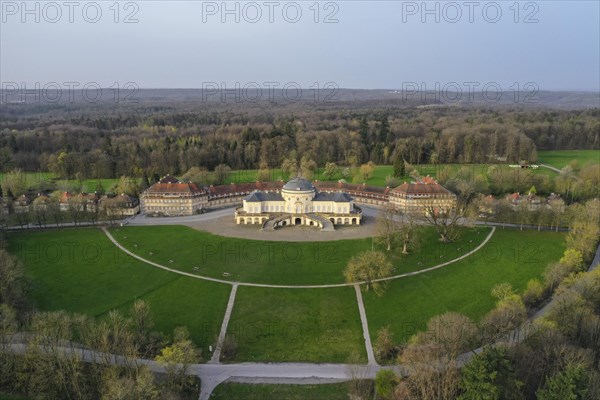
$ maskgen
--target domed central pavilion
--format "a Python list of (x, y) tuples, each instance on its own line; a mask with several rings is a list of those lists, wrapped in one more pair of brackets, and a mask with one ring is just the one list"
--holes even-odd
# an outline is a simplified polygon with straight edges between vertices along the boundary
[(362, 212), (354, 203), (353, 199), (345, 192), (319, 192), (310, 181), (298, 177), (289, 181), (279, 190), (255, 190), (243, 199), (243, 206), (235, 210), (236, 224), (259, 224), (266, 230), (292, 225), (301, 225), (318, 227), (324, 230), (333, 230), (335, 225), (359, 225), (362, 217)]

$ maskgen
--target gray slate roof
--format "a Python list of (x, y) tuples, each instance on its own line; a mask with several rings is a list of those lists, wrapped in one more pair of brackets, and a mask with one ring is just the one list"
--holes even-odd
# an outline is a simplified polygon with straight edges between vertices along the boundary
[(312, 201), (316, 202), (323, 201), (345, 202), (349, 202), (353, 199), (347, 194), (342, 192), (333, 192), (327, 193), (323, 192), (319, 192)]
[(293, 191), (307, 191), (314, 190), (314, 187), (312, 183), (307, 180), (300, 178), (294, 178), (286, 183), (283, 187), (283, 189)]
[[(283, 201), (283, 198), (280, 193), (276, 192), (266, 192), (255, 190), (243, 199), (247, 202), (277, 201)], [(341, 192), (318, 192), (312, 201), (317, 202), (333, 201), (336, 202), (349, 202), (353, 200), (348, 194)]]
[(272, 201), (283, 201), (281, 194), (276, 192), (270, 192), (254, 191), (247, 196), (243, 199), (247, 202), (251, 202)]

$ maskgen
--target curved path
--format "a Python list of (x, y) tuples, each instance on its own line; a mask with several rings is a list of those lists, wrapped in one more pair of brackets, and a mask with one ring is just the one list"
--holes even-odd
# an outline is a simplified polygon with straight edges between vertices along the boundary
[(561, 172), (561, 170), (553, 166), (545, 164), (539, 164), (540, 167), (543, 167), (551, 170), (555, 172), (560, 174)]
[[(310, 285), (286, 285), (264, 284), (244, 282), (239, 282), (231, 281), (194, 274), (174, 269), (146, 259), (130, 251), (118, 242), (104, 226), (101, 229), (112, 243), (125, 253), (134, 258), (152, 266), (171, 272), (182, 275), (194, 278), (231, 285), (270, 288), (297, 289), (317, 289), (324, 288), (347, 287), (366, 284), (368, 282), (362, 281), (358, 282), (334, 284)], [(428, 268), (417, 271), (396, 275), (389, 277), (377, 279), (373, 282), (382, 282), (426, 273), (447, 266), (470, 256), (482, 248), (492, 237), (496, 229), (495, 227), (491, 227), (491, 230), (487, 237), (475, 248), (469, 252), (457, 258)]]
[[(562, 170), (550, 165), (544, 164), (539, 164), (540, 166), (551, 170), (559, 174), (563, 173), (562, 172)], [(578, 181), (582, 180), (578, 177), (573, 175), (573, 178)]]
[(182, 225), (219, 236), (264, 241), (275, 241), (298, 242), (333, 241), (345, 239), (356, 239), (374, 236), (375, 228), (375, 220), (379, 210), (372, 208), (364, 207), (361, 225), (342, 226), (330, 231), (320, 230), (314, 227), (302, 226), (287, 227), (275, 230), (261, 229), (259, 225), (240, 225), (236, 224), (233, 217), (234, 207), (211, 210), (202, 214), (190, 216), (168, 217), (150, 217), (143, 214), (139, 214), (122, 222), (129, 226)]

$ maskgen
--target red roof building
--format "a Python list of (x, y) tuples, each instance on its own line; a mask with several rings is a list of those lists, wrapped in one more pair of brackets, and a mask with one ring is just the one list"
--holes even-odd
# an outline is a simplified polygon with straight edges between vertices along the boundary
[(426, 213), (433, 209), (436, 212), (448, 212), (456, 208), (456, 195), (445, 188), (432, 178), (427, 177), (414, 182), (409, 183), (405, 182), (401, 185), (391, 190), (389, 194), (389, 202), (402, 212), (411, 213)]
[(188, 182), (182, 182), (168, 175), (143, 192), (140, 198), (142, 212), (151, 215), (159, 215), (174, 216), (193, 215), (201, 212), (208, 203), (208, 197), (209, 193), (203, 188), (199, 188), (196, 184)]

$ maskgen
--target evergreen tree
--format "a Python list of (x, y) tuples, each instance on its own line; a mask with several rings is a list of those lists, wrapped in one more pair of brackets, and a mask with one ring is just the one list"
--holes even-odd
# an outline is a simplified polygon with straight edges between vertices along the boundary
[(95, 190), (95, 192), (99, 195), (101, 195), (105, 193), (105, 189), (103, 185), (101, 180), (99, 178), (96, 183)]
[(146, 172), (144, 170), (141, 183), (141, 187), (140, 187), (142, 191), (150, 187), (150, 184), (148, 176)]
[(397, 378), (394, 372), (390, 370), (381, 370), (377, 372), (375, 380), (375, 386), (377, 398), (385, 400), (392, 399), (393, 393), (397, 382)]
[(394, 177), (398, 177), (399, 178), (405, 175), (405, 163), (403, 158), (401, 154), (399, 153), (398, 153), (394, 161), (393, 167), (394, 171)]
[(583, 365), (569, 364), (564, 370), (559, 372), (548, 379), (546, 385), (536, 393), (538, 400), (582, 400), (586, 398), (589, 377)]
[(369, 130), (368, 121), (366, 116), (363, 116), (363, 117), (360, 122), (359, 131), (362, 141), (365, 145), (369, 145)]
[(112, 142), (110, 136), (106, 136), (104, 142), (102, 146), (102, 151), (106, 154), (110, 156), (113, 155), (112, 144)]
[(487, 347), (482, 353), (475, 356), (462, 370), (462, 379), (459, 386), (463, 389), (463, 394), (457, 398), (460, 400), (518, 400), (525, 399), (520, 389), (523, 385), (522, 381), (517, 380), (515, 373), (507, 356), (507, 351), (505, 348), (493, 347)]
[(379, 127), (378, 138), (380, 143), (383, 143), (388, 144), (391, 140), (391, 134), (389, 126), (388, 117), (387, 115), (383, 115), (379, 123)]

